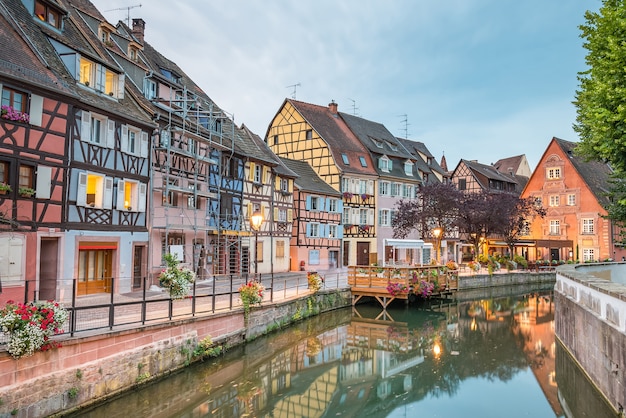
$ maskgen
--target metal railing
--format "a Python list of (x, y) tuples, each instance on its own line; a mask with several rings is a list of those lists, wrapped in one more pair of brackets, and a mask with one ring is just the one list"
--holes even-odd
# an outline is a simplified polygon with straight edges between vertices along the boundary
[[(58, 300), (69, 313), (69, 319), (64, 328), (64, 333), (72, 337), (78, 334), (95, 334), (189, 318), (210, 316), (216, 313), (239, 309), (243, 306), (239, 297), (239, 287), (256, 278), (265, 288), (262, 303), (272, 303), (313, 293), (308, 287), (307, 273), (294, 273), (278, 275), (265, 274), (236, 276), (237, 275), (221, 276), (206, 280), (195, 282), (189, 295), (183, 299), (172, 299), (167, 290), (149, 286), (148, 279), (144, 277), (142, 288), (128, 293), (116, 293), (115, 278), (111, 278), (110, 285), (111, 292), (77, 296), (79, 279), (62, 282), (59, 287), (68, 290), (69, 295)], [(331, 274), (321, 274), (323, 281), (321, 290), (343, 289), (348, 288), (346, 272), (339, 272)], [(26, 281), (24, 288), (24, 302), (38, 299), (38, 293), (33, 291), (35, 281)], [(0, 332), (0, 345), (6, 341)]]

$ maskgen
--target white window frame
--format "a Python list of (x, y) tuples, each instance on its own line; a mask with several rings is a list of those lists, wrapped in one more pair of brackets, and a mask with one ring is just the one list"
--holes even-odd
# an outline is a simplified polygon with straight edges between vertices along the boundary
[(390, 172), (391, 169), (390, 162), (391, 161), (387, 156), (383, 155), (379, 160), (379, 168), (384, 172)]
[(392, 183), (391, 186), (391, 196), (401, 196), (401, 183)]
[(287, 210), (284, 208), (279, 208), (278, 211), (277, 221), (280, 222), (287, 222)]
[(316, 222), (312, 222), (310, 223), (309, 224), (309, 237), (315, 238), (320, 236), (320, 224)]
[(547, 177), (550, 180), (560, 179), (561, 175), (561, 171), (560, 167), (550, 167), (546, 169)]
[[(76, 206), (90, 207), (104, 209), (112, 209), (113, 183), (113, 178), (105, 176), (104, 174), (84, 171), (78, 173), (78, 182), (76, 202)], [(93, 198), (89, 198), (87, 193), (89, 190), (93, 190)]]
[(329, 224), (328, 227), (328, 237), (332, 239), (338, 238), (338, 226), (335, 224)]
[(582, 234), (594, 234), (595, 232), (595, 223), (593, 218), (583, 218), (582, 221)]
[(549, 200), (549, 206), (552, 207), (556, 207), (560, 206), (560, 196), (558, 195), (550, 195)]
[(591, 248), (583, 248), (582, 253), (583, 257), (582, 261), (584, 262), (589, 261), (595, 261), (595, 249)]
[(549, 223), (549, 235), (560, 235), (560, 221), (558, 220), (550, 220)]
[(413, 186), (409, 184), (403, 184), (402, 191), (402, 197), (405, 198), (413, 198)]
[(262, 182), (263, 168), (261, 165), (257, 164), (255, 164), (254, 169), (254, 180), (253, 178), (254, 183), (261, 184)]
[(406, 161), (404, 164), (404, 169), (405, 175), (409, 176), (413, 176), (413, 171), (414, 163), (411, 161)]
[(379, 195), (382, 196), (386, 196), (390, 195), (390, 182), (384, 181), (379, 181)]
[(388, 209), (380, 209), (379, 212), (379, 225), (382, 226), (389, 226), (391, 225), (390, 210)]
[(337, 212), (338, 208), (338, 202), (336, 199), (328, 198), (328, 212)]
[(576, 195), (574, 194), (569, 194), (567, 199), (567, 205), (570, 206), (575, 206), (576, 204)]
[(352, 224), (351, 217), (351, 209), (347, 207), (344, 207), (342, 217), (342, 222), (345, 226), (346, 225)]
[(359, 211), (359, 225), (368, 225), (368, 209), (362, 208)]
[[(147, 185), (136, 180), (128, 179), (119, 179), (117, 185), (117, 194), (116, 209), (120, 211), (141, 212), (145, 212), (146, 206), (146, 201)], [(126, 192), (129, 191), (130, 198), (126, 200)]]

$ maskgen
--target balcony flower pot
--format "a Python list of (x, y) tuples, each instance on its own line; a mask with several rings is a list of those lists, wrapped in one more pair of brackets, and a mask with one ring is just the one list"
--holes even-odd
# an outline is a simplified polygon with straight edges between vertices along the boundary
[(21, 187), (23, 188), (19, 188), (18, 192), (20, 196), (25, 197), (31, 197), (35, 194), (35, 190), (31, 188), (25, 187)]
[(0, 195), (3, 195), (11, 192), (12, 191), (11, 186), (5, 183), (0, 183)]

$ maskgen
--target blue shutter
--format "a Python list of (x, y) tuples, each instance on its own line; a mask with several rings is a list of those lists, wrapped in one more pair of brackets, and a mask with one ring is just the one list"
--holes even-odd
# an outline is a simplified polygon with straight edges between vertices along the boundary
[(340, 225), (338, 225), (337, 228), (337, 238), (342, 239), (343, 237), (343, 227)]
[(310, 223), (307, 223), (306, 226), (306, 237), (310, 237), (311, 235), (311, 227)]
[(339, 213), (343, 213), (343, 201), (340, 199), (338, 199), (337, 202), (337, 212)]
[(307, 196), (306, 199), (306, 206), (305, 206), (307, 211), (310, 211), (311, 209), (311, 196)]
[(318, 210), (322, 212), (326, 210), (325, 206), (326, 202), (324, 198), (320, 197), (318, 197)]

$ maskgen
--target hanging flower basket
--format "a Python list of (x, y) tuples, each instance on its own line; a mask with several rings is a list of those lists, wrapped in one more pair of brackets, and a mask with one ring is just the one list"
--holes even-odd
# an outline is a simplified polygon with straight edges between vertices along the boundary
[(4, 308), (0, 311), (0, 332), (8, 336), (6, 347), (7, 351), (16, 359), (32, 355), (37, 351), (46, 351), (60, 346), (60, 344), (49, 339), (54, 335), (63, 333), (63, 324), (68, 320), (68, 312), (55, 301), (43, 301), (29, 302), (25, 304), (8, 301)]
[(189, 295), (189, 293), (195, 280), (195, 273), (189, 269), (179, 266), (179, 261), (171, 254), (166, 254), (164, 257), (166, 267), (159, 276), (159, 282), (161, 286), (168, 289), (172, 299), (182, 299)]

